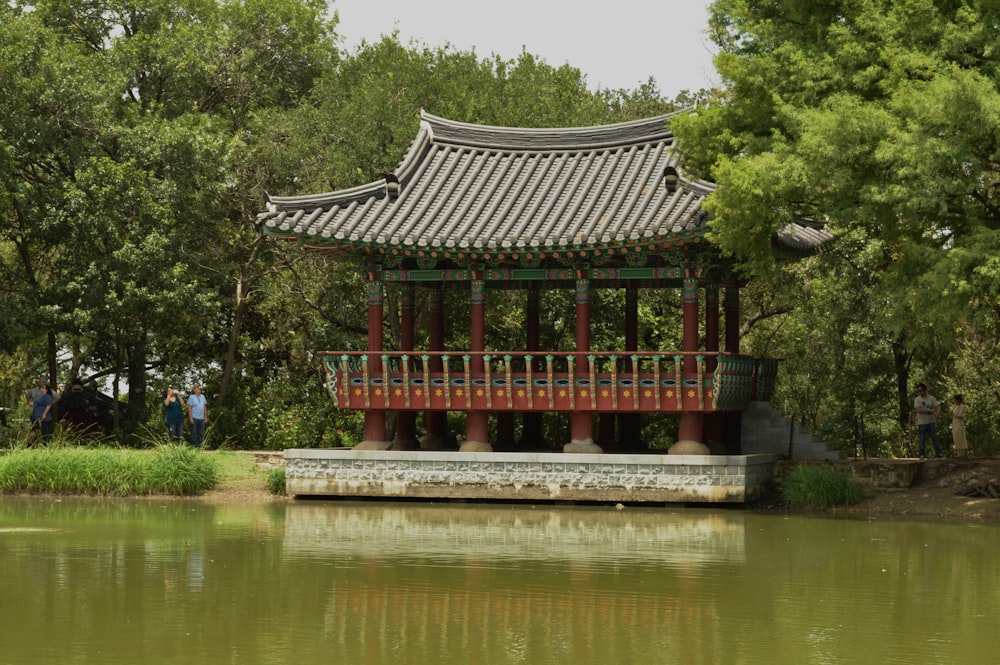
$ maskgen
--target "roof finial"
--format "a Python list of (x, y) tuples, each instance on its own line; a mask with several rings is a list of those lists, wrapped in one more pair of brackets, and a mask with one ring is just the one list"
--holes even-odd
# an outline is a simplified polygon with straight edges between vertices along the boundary
[(386, 186), (386, 194), (390, 200), (396, 200), (399, 196), (401, 189), (401, 184), (397, 176), (393, 174), (388, 174), (385, 176)]
[(680, 183), (680, 176), (678, 171), (673, 165), (669, 165), (664, 168), (663, 174), (665, 187), (668, 192), (672, 194), (677, 190)]

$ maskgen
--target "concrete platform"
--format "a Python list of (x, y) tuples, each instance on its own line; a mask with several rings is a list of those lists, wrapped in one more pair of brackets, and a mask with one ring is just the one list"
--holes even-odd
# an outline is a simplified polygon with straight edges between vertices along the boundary
[(781, 455), (767, 454), (725, 456), (719, 455), (512, 453), (490, 453), (366, 451), (347, 449), (291, 449), (285, 451), (286, 491), (291, 496), (314, 496), (531, 501), (561, 501), (635, 503), (745, 503), (760, 497), (773, 480), (772, 467)]

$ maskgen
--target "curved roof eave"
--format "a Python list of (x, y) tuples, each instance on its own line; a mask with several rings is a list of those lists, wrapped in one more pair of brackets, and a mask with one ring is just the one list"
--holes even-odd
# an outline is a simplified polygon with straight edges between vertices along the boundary
[[(673, 114), (613, 124), (578, 128), (517, 128), (489, 126), (449, 120), (420, 111), (420, 129), (395, 171), (381, 180), (345, 190), (311, 195), (267, 198), (267, 209), (256, 218), (268, 234), (293, 238), (307, 246), (365, 255), (385, 249), (393, 253), (508, 256), (528, 252), (553, 252), (571, 256), (571, 252), (616, 250), (698, 237), (704, 233), (708, 217), (701, 209), (702, 200), (716, 188), (712, 182), (687, 179), (680, 170), (669, 121)], [(822, 240), (813, 229), (798, 229), (779, 238), (798, 248)]]
[[(272, 213), (303, 208), (328, 207), (332, 205), (374, 197), (380, 197), (386, 193), (387, 178), (382, 179), (351, 188), (318, 194), (278, 197), (265, 193), (267, 211)], [(400, 164), (394, 172), (395, 176), (400, 179), (414, 167), (424, 149), (430, 144), (432, 137), (429, 131), (422, 127)]]

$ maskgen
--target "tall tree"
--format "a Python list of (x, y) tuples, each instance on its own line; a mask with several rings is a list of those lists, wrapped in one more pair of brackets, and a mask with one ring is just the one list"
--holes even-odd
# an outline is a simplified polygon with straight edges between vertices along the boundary
[[(148, 369), (179, 376), (192, 367), (227, 358), (225, 377), (231, 376), (234, 354), (218, 353), (212, 342), (222, 336), (230, 347), (239, 336), (247, 289), (260, 242), (252, 222), (266, 183), (258, 169), (243, 166), (254, 158), (255, 114), (266, 108), (290, 108), (298, 103), (335, 53), (325, 3), (314, 1), (129, 0), (125, 2), (42, 0), (22, 9), (9, 3), (0, 32), (0, 66), (5, 73), (0, 141), (5, 192), (0, 201), (0, 215), (9, 220), (2, 237), (5, 275), (14, 276), (39, 305), (30, 310), (31, 321), (48, 334), (49, 360), (54, 375), (56, 346), (89, 354), (85, 362), (75, 358), (71, 364), (110, 367), (128, 377), (130, 422), (138, 423), (144, 410)], [(231, 317), (217, 304), (221, 292), (237, 292)], [(189, 268), (205, 265), (223, 280)]]
[(992, 3), (939, 0), (834, 2), (718, 0), (710, 6), (710, 31), (720, 50), (715, 63), (728, 91), (722, 99), (683, 118), (675, 126), (689, 166), (720, 184), (706, 206), (714, 216), (713, 234), (724, 250), (738, 256), (750, 273), (766, 274), (772, 261), (771, 238), (776, 230), (793, 219), (823, 220), (839, 235), (857, 232), (883, 246), (885, 263), (872, 287), (882, 292), (889, 307), (882, 320), (900, 358), (911, 354), (923, 363), (941, 350), (954, 348), (955, 336), (972, 307), (991, 317), (997, 301), (980, 275), (988, 266), (988, 250), (1000, 242), (1000, 31), (1000, 8)]

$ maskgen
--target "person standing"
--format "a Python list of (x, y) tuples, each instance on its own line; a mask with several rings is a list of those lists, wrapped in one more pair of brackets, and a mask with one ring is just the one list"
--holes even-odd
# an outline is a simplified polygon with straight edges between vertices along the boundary
[(184, 409), (180, 398), (171, 386), (166, 389), (164, 400), (164, 415), (169, 437), (172, 442), (179, 442), (183, 440), (183, 429)]
[(937, 399), (928, 393), (926, 385), (921, 383), (917, 385), (917, 395), (914, 401), (914, 408), (918, 428), (919, 456), (921, 460), (925, 459), (925, 442), (928, 437), (931, 439), (936, 458), (942, 458), (936, 427), (936, 421), (940, 414), (940, 405)]
[(43, 388), (47, 386), (47, 380), (44, 376), (37, 379), (37, 384), (26, 392), (26, 397), (27, 401), (32, 407), (40, 395)]
[(206, 398), (201, 393), (201, 389), (199, 385), (194, 385), (193, 392), (188, 398), (187, 403), (190, 427), (191, 444), (196, 447), (201, 447), (203, 444), (208, 416), (207, 415), (207, 405)]
[(965, 427), (966, 406), (964, 403), (964, 397), (960, 394), (955, 394), (952, 399), (953, 405), (951, 411), (953, 441), (955, 448), (957, 457), (966, 457), (968, 449)]
[(37, 385), (26, 392), (26, 397), (29, 404), (33, 406), (38, 397), (40, 396), (42, 388), (46, 389), (54, 404), (59, 400), (59, 393), (53, 390), (48, 384), (48, 379), (45, 377), (39, 377), (37, 380)]
[(47, 445), (52, 437), (52, 430), (53, 422), (51, 410), (53, 403), (53, 398), (49, 393), (47, 384), (40, 383), (37, 393), (37, 397), (33, 403), (31, 416), (32, 430), (28, 442), (29, 447), (33, 444), (35, 437), (35, 427), (41, 430), (43, 442)]

